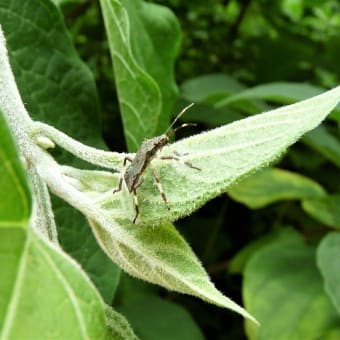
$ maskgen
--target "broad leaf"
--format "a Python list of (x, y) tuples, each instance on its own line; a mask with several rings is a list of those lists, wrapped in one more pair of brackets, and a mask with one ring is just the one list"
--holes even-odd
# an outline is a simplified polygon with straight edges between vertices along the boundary
[[(4, 321), (0, 325), (0, 336), (5, 339), (26, 339), (49, 338), (52, 334), (58, 338), (103, 338), (109, 334), (105, 323), (104, 306), (100, 296), (77, 264), (59, 250), (51, 247), (30, 231), (25, 239), (25, 233), (15, 228), (4, 228), (1, 232), (0, 250), (2, 263), (8, 263), (15, 272), (15, 281), (10, 280), (6, 266), (2, 271), (3, 275), (1, 286), (11, 286), (11, 290), (6, 292), (2, 288), (0, 295), (9, 301), (5, 304), (0, 304), (1, 308), (0, 312)], [(15, 241), (20, 240), (20, 245)], [(12, 247), (7, 246), (12, 243)]]
[(340, 337), (340, 329), (339, 316), (324, 291), (321, 277), (315, 265), (315, 252), (313, 248), (306, 245), (299, 235), (294, 232), (289, 239), (286, 237), (262, 248), (252, 257), (247, 264), (245, 272), (243, 293), (246, 306), (260, 321), (261, 327), (255, 327), (247, 322), (247, 332), (249, 339), (263, 340), (310, 339), (326, 339), (330, 331)]
[(317, 252), (317, 264), (323, 278), (326, 291), (338, 312), (340, 315), (340, 288), (339, 284), (340, 280), (340, 266), (339, 262), (340, 250), (340, 233), (333, 232), (325, 236), (320, 243)]
[(243, 274), (247, 263), (253, 256), (257, 251), (265, 246), (274, 242), (279, 239), (282, 240), (286, 237), (287, 239), (291, 237), (291, 228), (278, 228), (272, 232), (251, 242), (241, 249), (230, 261), (228, 267), (228, 272), (234, 273)]
[[(16, 83), (28, 111), (33, 119), (44, 121), (60, 129), (79, 140), (98, 147), (105, 147), (100, 135), (98, 100), (94, 80), (89, 70), (80, 59), (73, 46), (59, 11), (50, 0), (32, 0), (26, 3), (24, 8), (22, 0), (0, 0), (0, 22), (7, 39), (7, 48)], [(108, 303), (112, 300), (115, 288), (115, 283), (119, 278), (119, 271), (105, 255), (97, 244), (85, 219), (80, 216), (70, 207), (59, 201), (53, 201), (59, 232), (59, 240), (63, 248), (80, 262), (99, 288)], [(61, 161), (79, 165), (79, 161), (64, 152), (58, 152), (57, 159)], [(2, 90), (2, 94), (9, 93), (12, 97), (12, 90)], [(79, 248), (79, 243), (87, 245)], [(7, 82), (5, 87), (11, 86)]]
[(312, 199), (303, 201), (302, 204), (303, 209), (311, 216), (320, 222), (328, 226), (333, 228), (340, 229), (340, 213), (339, 209), (340, 199), (340, 194), (335, 194), (320, 198)]
[(135, 331), (140, 337), (141, 339), (156, 340), (162, 339), (163, 340), (203, 340), (204, 338), (200, 330), (188, 312), (183, 307), (172, 302), (167, 301), (157, 297), (152, 297), (148, 297), (142, 298), (118, 308), (118, 311), (128, 318)]
[[(242, 100), (238, 100), (232, 101), (230, 107), (220, 107), (219, 103), (225, 99), (225, 98), (237, 96), (238, 93), (243, 93), (243, 91), (247, 91), (244, 85), (243, 85), (233, 78), (229, 76), (220, 74), (209, 74), (207, 75), (201, 76), (188, 80), (183, 84), (181, 86), (181, 96), (190, 102), (209, 104), (218, 112), (221, 114), (224, 112), (225, 116), (240, 114), (237, 111), (248, 113), (256, 113), (267, 110), (269, 109), (267, 104), (262, 101), (253, 98)], [(213, 113), (207, 113), (207, 121)], [(224, 124), (228, 123), (227, 120)]]
[(91, 225), (98, 240), (107, 253), (117, 264), (131, 275), (162, 286), (168, 289), (199, 297), (204, 300), (222, 307), (229, 308), (254, 321), (254, 318), (242, 308), (218, 291), (211, 282), (205, 271), (195, 255), (185, 241), (171, 224), (162, 224), (155, 229), (146, 226), (137, 228), (130, 222), (125, 220), (123, 223), (115, 223), (112, 217), (106, 214), (99, 218), (97, 217), (98, 222), (92, 221)]
[(197, 102), (204, 102), (209, 103), (212, 99), (216, 100), (222, 96), (225, 97), (239, 92), (245, 89), (245, 86), (244, 86), (232, 77), (222, 74), (210, 74), (208, 75), (201, 76), (185, 81), (181, 86), (181, 96), (190, 101)]
[(205, 202), (225, 191), (232, 183), (262, 167), (267, 165), (283, 153), (289, 145), (295, 142), (306, 132), (316, 127), (338, 103), (340, 98), (340, 86), (319, 96), (262, 114), (250, 117), (216, 129), (182, 140), (163, 148), (160, 156), (167, 156), (172, 155), (176, 152), (182, 155), (181, 160), (189, 162), (202, 170), (199, 171), (191, 168), (178, 161), (170, 161), (155, 159), (152, 164), (159, 174), (164, 191), (168, 199), (170, 211), (166, 209), (154, 184), (151, 176), (147, 176), (139, 191), (139, 197), (141, 212), (139, 221), (143, 223), (154, 223), (167, 219), (174, 219), (189, 214)]
[(307, 198), (318, 198), (326, 196), (326, 193), (320, 185), (312, 180), (299, 174), (280, 169), (271, 168), (273, 169), (267, 169), (251, 176), (239, 183), (233, 186), (228, 190), (228, 194), (235, 200), (244, 204), (250, 208), (255, 209), (261, 208), (276, 201), (285, 200), (291, 200), (296, 199), (301, 200)]
[[(0, 339), (33, 339), (54, 337), (67, 339), (88, 338), (104, 338), (110, 336), (105, 322), (104, 305), (99, 295), (88, 279), (76, 263), (58, 249), (51, 246), (35, 234), (31, 224), (37, 219), (31, 217), (31, 199), (22, 167), (9, 130), (2, 114), (0, 114), (0, 153), (2, 181), (10, 183), (11, 187), (7, 191), (1, 190), (0, 195), (0, 260), (2, 264), (2, 274), (0, 282)], [(0, 82), (0, 89), (2, 85), (3, 77)], [(2, 207), (6, 207), (6, 213)]]
[(128, 1), (108, 0), (101, 0), (101, 4), (113, 62), (119, 102), (122, 114), (125, 134), (129, 150), (134, 151), (138, 148), (144, 138), (148, 138), (165, 130), (168, 120), (177, 92), (173, 71), (175, 58), (177, 54), (179, 45), (179, 25), (173, 14), (164, 7), (139, 0)]
[[(29, 218), (31, 211), (31, 198), (23, 169), (10, 134), (3, 114), (0, 106), (0, 189), (0, 229), (3, 225), (7, 226), (12, 224), (18, 226), (26, 227), (26, 223)], [(0, 76), (0, 91), (2, 91), (3, 80)]]
[[(27, 225), (31, 212), (31, 199), (25, 175), (5, 119), (0, 107), (0, 165), (1, 173), (0, 182), (2, 190), (0, 192), (0, 261), (2, 265), (2, 278), (0, 281), (0, 338), (3, 331), (7, 307), (10, 303), (12, 291), (16, 281), (17, 271), (19, 264), (25, 241), (25, 236)], [(0, 78), (0, 92), (2, 89), (4, 78)]]
[(111, 308), (112, 307), (107, 306), (105, 310), (106, 316), (107, 327), (110, 329), (112, 335), (112, 339), (117, 340), (135, 340), (139, 339), (137, 337), (130, 327), (129, 323), (127, 321), (123, 315), (118, 313)]
[(5, 36), (10, 61), (17, 85), (26, 108), (34, 119), (44, 121), (62, 130), (68, 134), (88, 144), (100, 146), (104, 146), (100, 136), (100, 129), (98, 113), (98, 98), (93, 77), (88, 69), (78, 56), (67, 31), (60, 12), (50, 0), (32, 0), (26, 3), (24, 8), (21, 0), (0, 0), (0, 21)]
[[(220, 108), (242, 101), (260, 99), (268, 101), (275, 102), (279, 104), (289, 104), (306, 99), (310, 97), (318, 95), (322, 93), (323, 89), (319, 87), (308, 84), (298, 83), (280, 82), (272, 83), (255, 86), (255, 87), (239, 92), (232, 96), (229, 96), (220, 100), (216, 105), (219, 109)], [(340, 117), (340, 109), (336, 109), (330, 116), (339, 121)]]
[(339, 140), (329, 133), (325, 127), (319, 125), (319, 127), (306, 134), (301, 140), (310, 147), (318, 152), (327, 159), (340, 168), (340, 144)]

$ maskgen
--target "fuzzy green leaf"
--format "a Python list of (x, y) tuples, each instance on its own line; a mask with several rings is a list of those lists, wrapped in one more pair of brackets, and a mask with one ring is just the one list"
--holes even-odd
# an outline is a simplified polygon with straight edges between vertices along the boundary
[(176, 18), (166, 7), (138, 0), (129, 1), (107, 0), (100, 0), (113, 61), (118, 95), (123, 121), (126, 138), (129, 150), (134, 151), (138, 148), (144, 138), (149, 138), (164, 130), (168, 123), (168, 118), (175, 100), (177, 93), (173, 70), (174, 62), (179, 46), (179, 26)]
[(188, 215), (208, 200), (224, 192), (231, 184), (249, 174), (267, 165), (281, 155), (287, 147), (294, 143), (306, 132), (316, 127), (332, 110), (340, 100), (340, 86), (321, 95), (304, 101), (251, 117), (230, 124), (177, 142), (163, 148), (160, 156), (167, 156), (172, 155), (176, 152), (182, 155), (181, 160), (189, 162), (202, 170), (199, 171), (191, 168), (178, 161), (161, 160), (155, 159), (152, 164), (159, 174), (163, 188), (169, 202), (170, 212), (166, 208), (154, 184), (151, 176), (146, 176), (145, 180), (139, 191), (140, 210), (141, 211), (139, 223), (155, 223)]
[(238, 305), (218, 291), (210, 281), (209, 277), (188, 245), (173, 225), (164, 223), (154, 228), (150, 226), (139, 226), (132, 223), (130, 212), (134, 213), (130, 194), (125, 193), (118, 195), (112, 195), (112, 188), (116, 186), (118, 181), (118, 175), (102, 171), (94, 171), (95, 180), (88, 176), (92, 172), (67, 167), (61, 167), (42, 154), (39, 166), (39, 173), (49, 185), (50, 189), (88, 217), (94, 233), (99, 243), (110, 258), (123, 269), (131, 275), (176, 291), (196, 296), (216, 305), (231, 309), (256, 322), (253, 317)]
[(112, 307), (107, 306), (105, 310), (106, 317), (106, 321), (107, 325), (111, 332), (113, 340), (136, 340), (138, 339), (136, 335), (135, 335), (128, 322), (123, 315), (118, 313), (111, 308)]
[(141, 227), (137, 227), (130, 222), (125, 220), (120, 223), (115, 223), (113, 219), (108, 216), (103, 216), (98, 222), (90, 221), (94, 232), (99, 242), (112, 260), (131, 275), (162, 286), (170, 290), (195, 296), (209, 302), (232, 310), (254, 321), (256, 320), (241, 307), (218, 291), (211, 282), (207, 274), (193, 252), (185, 241), (171, 224), (163, 224), (157, 227), (157, 229), (145, 226)]

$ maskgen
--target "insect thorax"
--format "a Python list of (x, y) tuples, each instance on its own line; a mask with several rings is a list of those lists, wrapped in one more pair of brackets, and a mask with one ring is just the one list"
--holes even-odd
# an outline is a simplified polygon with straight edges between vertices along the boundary
[(159, 136), (146, 140), (142, 143), (129, 167), (128, 167), (124, 176), (125, 181), (130, 192), (137, 186), (144, 172), (156, 154), (162, 147), (168, 143), (169, 139), (167, 135), (164, 134)]

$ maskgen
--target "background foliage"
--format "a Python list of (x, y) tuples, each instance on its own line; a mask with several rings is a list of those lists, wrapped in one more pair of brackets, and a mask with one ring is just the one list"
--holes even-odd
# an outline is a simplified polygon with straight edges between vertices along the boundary
[[(140, 339), (180, 339), (243, 339), (246, 333), (250, 339), (293, 339), (336, 338), (339, 334), (340, 293), (337, 284), (340, 244), (338, 230), (340, 226), (340, 186), (339, 175), (340, 157), (339, 110), (335, 110), (323, 125), (307, 135), (276, 162), (275, 167), (264, 170), (231, 187), (227, 193), (211, 201), (193, 215), (175, 224), (191, 245), (219, 289), (247, 308), (261, 321), (262, 327), (258, 330), (235, 314), (192, 298), (163, 290), (121, 274), (99, 249), (80, 216), (55, 199), (57, 223), (65, 227), (59, 231), (61, 244), (87, 271), (106, 302), (115, 306), (128, 319)], [(319, 1), (288, 0), (192, 1), (169, 0), (157, 2), (171, 9), (181, 24), (173, 34), (182, 36), (181, 46), (172, 46), (169, 52), (173, 58), (178, 53), (175, 74), (178, 90), (171, 76), (171, 67), (163, 74), (156, 68), (157, 85), (169, 95), (167, 105), (159, 121), (138, 138), (158, 134), (169, 123), (171, 111), (175, 115), (187, 102), (195, 101), (195, 107), (183, 117), (183, 121), (198, 122), (198, 127), (180, 132), (176, 139), (314, 95), (339, 84), (340, 72), (337, 62), (340, 58), (340, 5), (337, 0)], [(56, 101), (51, 104), (76, 115), (75, 120), (82, 119), (81, 130), (47, 114), (49, 109), (40, 98), (24, 98), (38, 89), (39, 71), (28, 79), (21, 70), (25, 61), (19, 58), (13, 68), (26, 93), (21, 92), (30, 112), (36, 112), (36, 118), (47, 121), (86, 143), (102, 147), (99, 125), (108, 148), (117, 151), (135, 150), (136, 146), (124, 137), (124, 131), (115, 90), (119, 75), (113, 76), (109, 46), (99, 3), (93, 0), (54, 0), (61, 10), (77, 52), (90, 68), (96, 82), (99, 98), (94, 97), (89, 73), (74, 59), (65, 61), (61, 56), (58, 66), (69, 63), (78, 69), (76, 74), (69, 74), (75, 85), (74, 90), (78, 103), (78, 107), (65, 107), (65, 102), (58, 102), (57, 89), (52, 85), (47, 89)], [(12, 51), (21, 50), (13, 36), (7, 41)], [(53, 32), (63, 31), (63, 24), (57, 20)], [(58, 158), (73, 164), (74, 160), (57, 153)], [(62, 48), (66, 54), (72, 49), (71, 44)], [(149, 67), (141, 57), (137, 62)], [(0, 9), (0, 17), (7, 14)], [(93, 114), (84, 116), (84, 110)]]

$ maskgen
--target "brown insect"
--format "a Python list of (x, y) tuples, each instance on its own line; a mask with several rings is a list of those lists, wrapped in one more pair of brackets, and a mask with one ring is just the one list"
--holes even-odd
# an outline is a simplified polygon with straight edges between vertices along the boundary
[[(143, 176), (146, 170), (149, 166), (151, 162), (156, 156), (156, 155), (165, 145), (169, 143), (169, 138), (167, 134), (174, 124), (187, 110), (193, 106), (193, 103), (183, 109), (177, 116), (166, 131), (162, 135), (143, 141), (140, 147), (133, 158), (128, 156), (124, 158), (123, 165), (123, 171), (117, 188), (112, 192), (114, 194), (122, 190), (122, 183), (125, 182), (129, 192), (133, 194), (135, 211), (135, 216), (132, 222), (135, 223), (139, 213), (137, 190), (142, 184), (144, 180)], [(167, 208), (170, 210), (167, 199), (162, 187), (159, 176), (156, 170), (152, 168), (152, 173), (158, 190)], [(173, 156), (166, 156), (160, 157), (160, 159), (181, 161), (187, 166), (196, 170), (202, 170), (189, 163), (182, 160), (179, 154), (175, 152)], [(192, 125), (194, 124), (183, 124), (174, 130), (175, 131), (185, 126)], [(126, 168), (127, 162), (132, 163)]]

